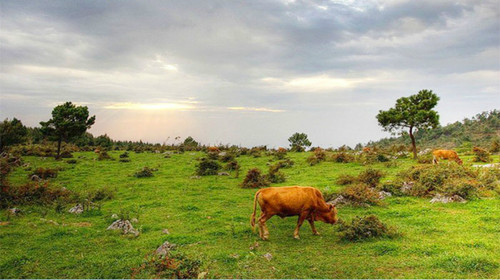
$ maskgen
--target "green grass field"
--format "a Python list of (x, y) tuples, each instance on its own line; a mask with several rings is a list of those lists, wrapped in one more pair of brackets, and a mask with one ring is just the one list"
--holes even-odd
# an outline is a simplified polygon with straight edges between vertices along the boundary
[[(0, 278), (130, 278), (132, 268), (142, 264), (145, 255), (154, 250), (165, 241), (178, 244), (178, 250), (190, 258), (202, 260), (201, 271), (207, 271), (207, 278), (500, 278), (500, 199), (496, 197), (470, 201), (466, 203), (431, 204), (428, 199), (412, 197), (392, 197), (385, 200), (385, 205), (366, 208), (344, 207), (339, 209), (339, 217), (343, 220), (374, 213), (384, 222), (397, 228), (403, 235), (393, 239), (376, 239), (357, 243), (341, 241), (334, 226), (316, 222), (320, 236), (313, 236), (307, 222), (301, 227), (301, 240), (294, 240), (292, 236), (297, 219), (293, 217), (285, 219), (274, 217), (268, 222), (270, 241), (260, 241), (257, 233), (253, 233), (249, 224), (255, 189), (243, 189), (238, 186), (249, 168), (258, 167), (267, 172), (266, 163), (272, 158), (243, 156), (236, 159), (242, 166), (241, 177), (209, 176), (194, 180), (196, 160), (202, 153), (175, 154), (170, 158), (150, 153), (130, 154), (131, 163), (122, 163), (117, 160), (97, 161), (94, 152), (73, 153), (79, 162), (74, 165), (48, 158), (24, 157), (34, 167), (64, 167), (52, 184), (79, 192), (108, 186), (116, 189), (115, 198), (104, 202), (100, 211), (92, 211), (77, 215), (38, 206), (20, 206), (24, 214), (18, 217), (11, 217), (7, 225), (0, 226)], [(310, 153), (288, 153), (296, 163), (291, 169), (282, 169), (288, 180), (280, 185), (314, 186), (320, 189), (338, 190), (342, 187), (334, 183), (339, 174), (356, 174), (368, 167), (380, 169), (388, 174), (382, 180), (390, 180), (396, 173), (414, 164), (412, 160), (397, 160), (397, 167), (386, 167), (382, 164), (363, 166), (355, 163), (345, 164), (326, 162), (311, 167), (304, 162)], [(105, 229), (115, 220), (110, 216), (122, 210), (129, 211), (139, 220), (133, 225), (141, 231), (140, 236), (125, 235)], [(13, 185), (27, 182), (28, 171), (17, 167), (8, 178)], [(159, 169), (152, 178), (136, 178), (131, 175), (145, 166)], [(1, 211), (0, 221), (7, 221), (7, 211)], [(274, 257), (269, 261), (262, 256), (268, 252)], [(121, 152), (116, 151), (109, 154), (116, 159)], [(260, 245), (254, 250), (249, 249), (256, 241)], [(470, 164), (470, 158), (465, 157), (465, 164)], [(169, 230), (169, 235), (162, 233), (165, 228)], [(46, 221), (54, 220), (58, 225)]]

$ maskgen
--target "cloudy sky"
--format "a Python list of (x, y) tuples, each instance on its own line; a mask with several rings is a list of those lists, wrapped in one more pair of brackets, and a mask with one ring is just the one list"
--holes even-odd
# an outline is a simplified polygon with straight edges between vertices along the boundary
[(279, 146), (287, 145), (287, 138), (295, 132), (306, 132), (314, 145), (329, 146), (351, 145), (390, 136), (378, 126), (375, 117), (379, 110), (393, 106), (397, 98), (417, 93), (420, 89), (431, 89), (441, 97), (437, 108), (443, 125), (483, 111), (500, 108), (500, 4), (498, 0), (486, 1), (407, 1), (403, 0), (377, 1), (336, 0), (330, 1), (70, 1), (36, 1), (0, 0), (0, 115), (1, 119), (16, 117), (32, 127), (49, 118), (53, 107), (66, 101), (88, 106), (91, 114), (96, 115), (96, 123), (90, 131), (95, 135), (107, 133), (111, 138), (160, 142), (190, 135), (205, 144), (222, 143)]

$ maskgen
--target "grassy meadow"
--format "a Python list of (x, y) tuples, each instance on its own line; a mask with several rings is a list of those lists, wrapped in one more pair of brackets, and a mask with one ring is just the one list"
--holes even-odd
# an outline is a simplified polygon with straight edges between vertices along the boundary
[[(80, 193), (104, 187), (115, 189), (115, 197), (103, 203), (101, 208), (75, 215), (68, 212), (69, 206), (60, 214), (53, 208), (37, 206), (20, 206), (24, 214), (11, 218), (4, 209), (0, 215), (0, 269), (0, 278), (131, 278), (132, 269), (143, 262), (145, 256), (166, 241), (177, 244), (177, 250), (192, 259), (202, 260), (200, 271), (208, 278), (500, 278), (500, 201), (498, 196), (473, 200), (466, 203), (430, 204), (429, 199), (406, 196), (386, 198), (383, 205), (365, 208), (345, 206), (339, 209), (339, 218), (348, 221), (357, 216), (375, 214), (385, 223), (396, 227), (401, 235), (392, 239), (384, 238), (358, 242), (341, 241), (336, 226), (315, 222), (321, 236), (313, 236), (307, 221), (301, 228), (301, 240), (294, 240), (292, 236), (297, 217), (282, 219), (275, 217), (268, 221), (270, 241), (261, 241), (249, 224), (256, 189), (243, 189), (239, 186), (249, 168), (258, 167), (266, 173), (268, 168), (266, 164), (272, 157), (241, 156), (236, 159), (242, 167), (239, 178), (232, 176), (207, 176), (194, 178), (197, 159), (205, 155), (200, 152), (188, 152), (165, 158), (162, 154), (146, 153), (130, 153), (130, 162), (118, 162), (120, 151), (108, 152), (115, 160), (96, 161), (97, 155), (91, 152), (74, 152), (78, 164), (71, 164), (51, 158), (23, 157), (24, 161), (34, 167), (63, 167), (52, 184)], [(393, 167), (380, 163), (364, 166), (357, 163), (342, 163), (324, 162), (310, 167), (305, 160), (312, 153), (287, 153), (296, 164), (291, 168), (280, 170), (288, 176), (286, 182), (272, 186), (299, 185), (334, 191), (343, 188), (334, 182), (340, 174), (357, 174), (368, 167), (384, 170), (386, 176), (381, 180), (391, 180), (398, 172), (415, 164), (411, 159), (398, 159)], [(132, 225), (140, 231), (139, 237), (105, 229), (115, 220), (111, 215), (126, 211), (139, 220)], [(26, 183), (29, 172), (19, 166), (10, 173), (9, 182), (14, 185)], [(151, 178), (134, 178), (133, 174), (145, 166), (158, 169)], [(471, 158), (464, 156), (464, 164), (471, 164)], [(272, 255), (271, 261), (262, 256), (267, 253)], [(250, 249), (257, 241), (258, 247)], [(167, 228), (170, 234), (162, 233)]]

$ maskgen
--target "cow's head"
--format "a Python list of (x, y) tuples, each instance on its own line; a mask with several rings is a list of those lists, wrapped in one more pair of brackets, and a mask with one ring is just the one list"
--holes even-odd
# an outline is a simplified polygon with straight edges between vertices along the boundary
[(335, 224), (337, 221), (338, 220), (337, 215), (337, 210), (334, 204), (328, 204), (328, 210), (323, 212), (317, 212), (315, 216), (315, 220), (319, 220), (323, 222), (331, 224)]

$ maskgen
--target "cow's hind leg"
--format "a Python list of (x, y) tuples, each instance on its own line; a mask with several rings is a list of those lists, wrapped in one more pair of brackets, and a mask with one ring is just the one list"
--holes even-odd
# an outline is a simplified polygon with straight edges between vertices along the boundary
[(308, 218), (308, 221), (311, 227), (313, 234), (314, 235), (320, 235), (318, 231), (317, 231), (315, 227), (314, 220), (312, 218)]
[(262, 240), (268, 240), (269, 238), (269, 232), (266, 223), (266, 221), (272, 217), (272, 215), (269, 215), (265, 213), (262, 213), (258, 220), (259, 230), (259, 234)]
[(294, 232), (294, 238), (296, 239), (300, 239), (299, 234), (300, 227), (301, 227), (304, 221), (308, 215), (308, 213), (306, 212), (304, 212), (299, 215), (298, 222), (296, 228)]

